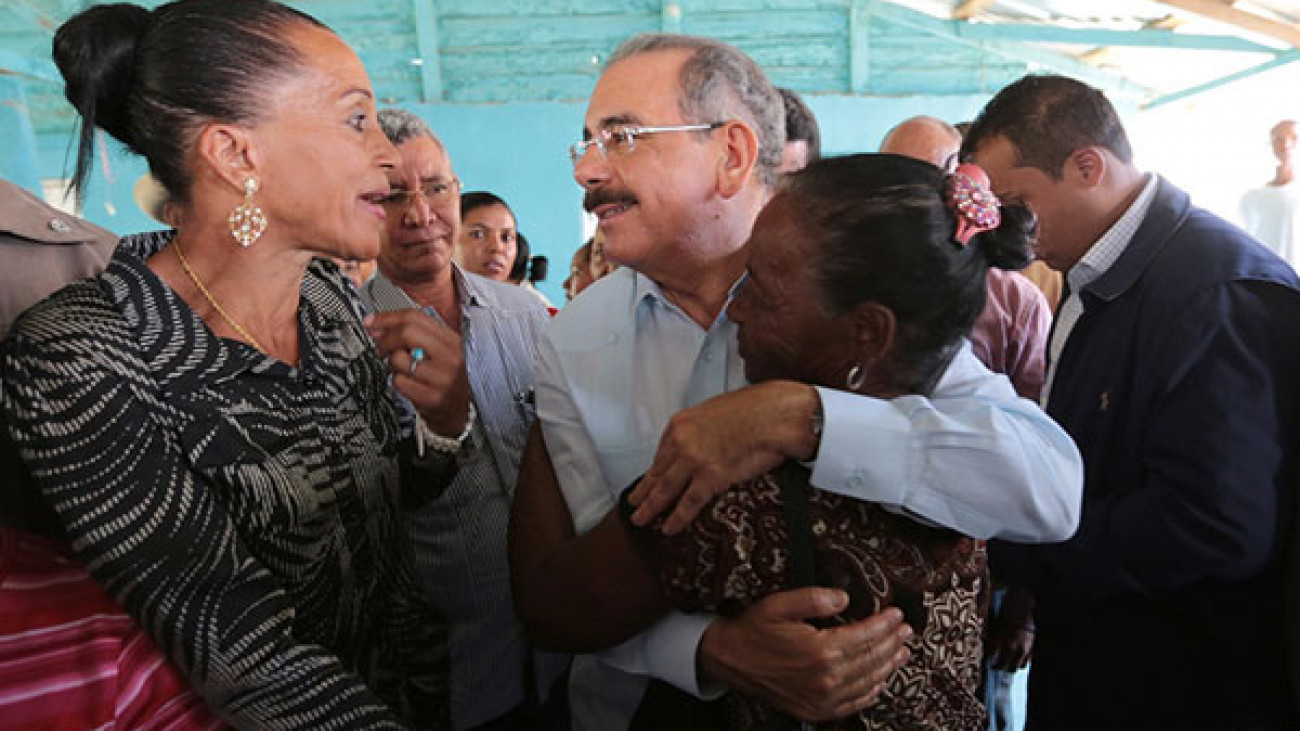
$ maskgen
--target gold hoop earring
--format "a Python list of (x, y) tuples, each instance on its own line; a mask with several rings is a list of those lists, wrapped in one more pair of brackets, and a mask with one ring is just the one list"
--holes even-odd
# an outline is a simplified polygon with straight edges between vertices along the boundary
[(250, 246), (258, 240), (267, 228), (268, 224), (263, 210), (254, 203), (253, 197), (259, 188), (257, 180), (251, 177), (245, 181), (244, 189), (245, 193), (244, 202), (236, 207), (230, 215), (229, 220), (230, 230), (233, 238), (246, 248)]

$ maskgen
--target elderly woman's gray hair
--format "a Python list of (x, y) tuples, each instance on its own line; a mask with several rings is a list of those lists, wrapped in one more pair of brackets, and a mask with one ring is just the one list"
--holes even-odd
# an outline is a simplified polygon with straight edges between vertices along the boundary
[(398, 145), (418, 137), (424, 136), (438, 141), (426, 122), (416, 114), (401, 109), (389, 108), (377, 111), (377, 120), (382, 131), (392, 144)]

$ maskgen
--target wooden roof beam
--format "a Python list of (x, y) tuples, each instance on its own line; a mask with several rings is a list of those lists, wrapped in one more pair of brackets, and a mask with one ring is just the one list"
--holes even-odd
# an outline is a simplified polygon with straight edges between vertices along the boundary
[(64, 83), (55, 65), (48, 57), (40, 58), (29, 56), (5, 49), (0, 49), (0, 75), (22, 77), (26, 79), (60, 86)]
[[(9, 3), (8, 11), (15, 14), (22, 19), (30, 23), (33, 28), (43, 35), (51, 37), (58, 22), (41, 8), (36, 6), (29, 0), (18, 0)], [(17, 27), (9, 30), (19, 30)]]
[(953, 10), (952, 17), (959, 20), (969, 20), (977, 16), (993, 4), (996, 0), (964, 0)]
[(443, 80), (439, 42), (439, 24), (438, 11), (433, 0), (412, 0), (412, 9), (415, 25), (421, 83), (421, 102), (436, 102), (443, 101), (445, 92)]
[[(1109, 62), (1114, 53), (1114, 46), (1102, 46), (1083, 53), (1078, 56), (1079, 60), (1094, 66), (1100, 66)], [(1173, 31), (1183, 24), (1184, 20), (1173, 14), (1168, 14), (1161, 18), (1149, 21), (1143, 24), (1143, 30), (1160, 30)]]
[(1300, 62), (1300, 49), (1294, 49), (1279, 54), (1271, 60), (1250, 68), (1177, 92), (1159, 97), (1143, 105), (1144, 110), (1168, 104), (1224, 86), (1249, 77), (1254, 76), (1278, 67)]
[(884, 0), (857, 0), (857, 4), (870, 11), (872, 17), (886, 22), (904, 25), (929, 35), (944, 39), (1032, 66), (1036, 66), (1074, 77), (1127, 99), (1147, 100), (1157, 96), (1154, 90), (1123, 78), (1097, 69), (1079, 61), (1072, 56), (1042, 50), (1025, 43), (1005, 42), (997, 39), (971, 37), (983, 33), (997, 33), (1005, 27), (998, 24), (973, 24), (965, 22), (940, 19)]
[(1218, 21), (1232, 25), (1245, 30), (1278, 39), (1296, 48), (1300, 48), (1300, 28), (1235, 8), (1232, 0), (1158, 0), (1164, 4)]

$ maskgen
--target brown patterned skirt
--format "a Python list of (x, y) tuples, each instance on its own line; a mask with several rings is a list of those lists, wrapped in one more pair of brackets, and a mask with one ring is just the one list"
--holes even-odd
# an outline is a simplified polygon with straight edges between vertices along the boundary
[[(889, 606), (900, 607), (913, 631), (910, 662), (891, 677), (876, 704), (850, 718), (809, 727), (824, 729), (975, 731), (986, 727), (985, 711), (977, 695), (982, 657), (982, 633), (989, 595), (985, 544), (949, 530), (931, 528), (868, 503), (812, 488), (807, 470), (791, 462), (773, 472), (731, 488), (707, 507), (688, 529), (671, 538), (655, 530), (636, 530), (636, 544), (658, 577), (665, 596), (680, 610), (734, 616), (764, 597), (781, 590), (806, 585), (833, 587), (848, 591), (851, 604), (833, 622), (846, 623), (865, 618)], [(781, 714), (759, 700), (732, 693), (724, 698), (725, 709), (713, 708), (696, 716), (713, 719), (695, 726), (745, 730), (783, 727)], [(645, 720), (663, 716), (652, 707), (670, 694), (659, 688), (649, 694), (638, 716)], [(682, 698), (674, 699), (674, 727), (682, 728)]]

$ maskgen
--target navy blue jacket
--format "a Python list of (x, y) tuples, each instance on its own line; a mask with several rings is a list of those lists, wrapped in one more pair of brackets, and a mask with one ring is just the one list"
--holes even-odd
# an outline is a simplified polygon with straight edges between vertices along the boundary
[(1081, 292), (1084, 310), (1061, 353), (1047, 408), (1076, 441), (1086, 465), (1083, 511), (1078, 533), (1064, 545), (996, 548), (995, 567), (1005, 578), (1026, 580), (1036, 596), (1038, 633), (1030, 680), (1029, 717), (1032, 729), (1295, 729), (1293, 710), (1286, 695), (1282, 645), (1282, 556), (1290, 534), (1300, 418), (1300, 291), (1292, 268), (1241, 231), (1189, 202), (1186, 194), (1162, 180), (1152, 206), (1131, 243), (1112, 268)]

